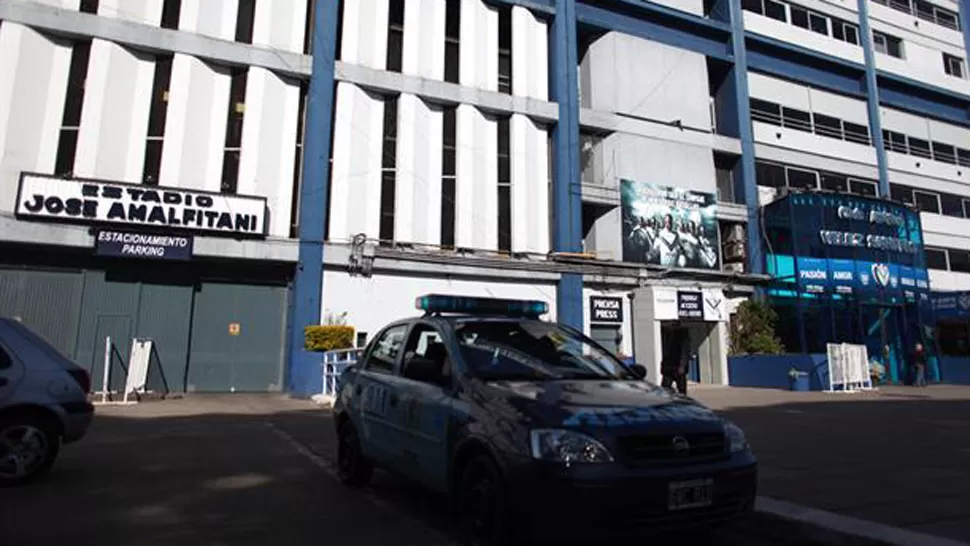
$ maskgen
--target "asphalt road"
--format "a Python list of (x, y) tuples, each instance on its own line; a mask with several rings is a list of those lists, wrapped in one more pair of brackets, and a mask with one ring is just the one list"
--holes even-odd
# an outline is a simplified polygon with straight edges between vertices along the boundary
[[(202, 397), (146, 403), (127, 407), (100, 407), (90, 435), (77, 444), (66, 446), (53, 473), (44, 480), (23, 488), (0, 490), (0, 544), (33, 545), (93, 544), (101, 546), (179, 544), (240, 546), (277, 544), (289, 546), (331, 544), (350, 540), (354, 546), (409, 544), (426, 546), (461, 543), (447, 515), (446, 503), (396, 478), (379, 473), (371, 487), (360, 491), (343, 488), (333, 476), (331, 463), (333, 442), (328, 414), (301, 402), (269, 397), (238, 396), (234, 397)], [(792, 545), (863, 544), (760, 515), (749, 522), (704, 540), (709, 544), (757, 546), (781, 543)], [(645, 537), (637, 535), (628, 542), (642, 544)]]

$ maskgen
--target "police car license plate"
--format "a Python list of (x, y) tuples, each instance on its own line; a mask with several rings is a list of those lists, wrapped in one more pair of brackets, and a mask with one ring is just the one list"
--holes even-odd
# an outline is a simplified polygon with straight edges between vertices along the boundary
[(689, 481), (675, 482), (670, 482), (668, 489), (668, 510), (678, 510), (703, 507), (711, 505), (713, 500), (713, 479), (698, 479)]

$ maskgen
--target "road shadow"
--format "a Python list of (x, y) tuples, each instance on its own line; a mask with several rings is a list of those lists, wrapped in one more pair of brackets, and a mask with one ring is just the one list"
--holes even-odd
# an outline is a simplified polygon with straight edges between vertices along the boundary
[[(66, 446), (53, 472), (44, 480), (23, 488), (0, 489), (0, 544), (47, 545), (70, 543), (111, 545), (202, 544), (244, 546), (261, 544), (316, 545), (344, 540), (359, 546), (399, 544), (431, 545), (460, 542), (447, 502), (398, 477), (378, 472), (372, 485), (359, 491), (343, 487), (326, 470), (335, 456), (335, 441), (330, 413), (311, 407), (307, 410), (255, 413), (193, 413), (182, 415), (130, 416), (119, 410), (100, 412), (88, 437), (76, 444)], [(818, 494), (841, 497), (854, 487), (852, 480), (828, 480), (825, 465), (793, 467), (813, 458), (807, 454), (787, 454), (781, 449), (806, 449), (811, 442), (780, 405), (770, 408), (737, 408), (725, 413), (750, 430), (751, 439), (762, 457), (763, 493), (785, 498), (785, 481), (777, 481), (776, 475), (793, 472), (800, 486), (815, 481)], [(751, 546), (774, 544), (870, 544), (860, 540), (849, 540), (772, 518), (758, 517), (713, 536), (706, 543)], [(801, 410), (831, 419), (836, 408)], [(868, 412), (842, 402), (845, 412)], [(950, 411), (940, 407), (927, 413), (942, 416)], [(899, 406), (945, 402), (898, 402)], [(175, 399), (142, 404), (179, 404)], [(889, 414), (911, 415), (902, 407)], [(644, 536), (629, 538), (629, 543), (642, 543)], [(683, 541), (665, 537), (658, 543)]]

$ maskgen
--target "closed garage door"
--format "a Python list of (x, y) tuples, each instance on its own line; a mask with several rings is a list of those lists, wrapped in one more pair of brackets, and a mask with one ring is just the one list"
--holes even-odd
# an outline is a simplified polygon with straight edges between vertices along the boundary
[(194, 300), (187, 390), (201, 392), (256, 392), (279, 391), (282, 385), (287, 288), (280, 286), (253, 285), (213, 282), (202, 282), (197, 289)]
[(81, 271), (54, 271), (11, 269), (0, 269), (0, 316), (17, 318), (69, 357), (74, 355), (75, 349), (83, 283)]

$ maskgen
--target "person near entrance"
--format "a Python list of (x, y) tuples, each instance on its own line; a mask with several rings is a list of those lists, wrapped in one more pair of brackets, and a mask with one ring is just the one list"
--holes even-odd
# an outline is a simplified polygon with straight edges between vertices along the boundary
[(667, 335), (663, 335), (663, 357), (661, 362), (662, 384), (664, 388), (671, 389), (675, 382), (677, 385), (677, 391), (683, 395), (687, 395), (687, 383), (688, 349), (686, 337), (686, 329), (676, 326), (668, 331)]
[(923, 344), (918, 342), (915, 346), (913, 357), (915, 372), (914, 386), (921, 387), (926, 387), (926, 369), (927, 361), (926, 352)]

